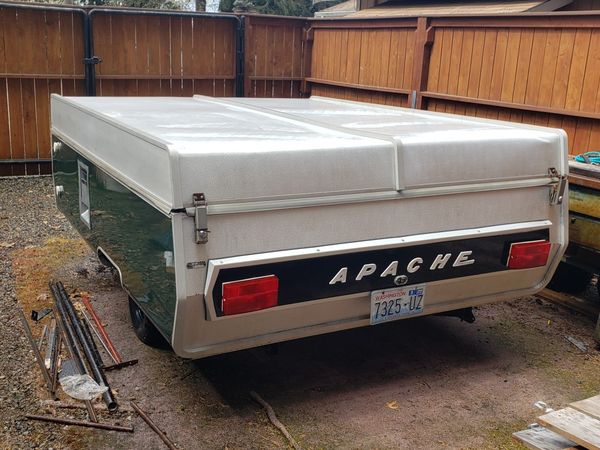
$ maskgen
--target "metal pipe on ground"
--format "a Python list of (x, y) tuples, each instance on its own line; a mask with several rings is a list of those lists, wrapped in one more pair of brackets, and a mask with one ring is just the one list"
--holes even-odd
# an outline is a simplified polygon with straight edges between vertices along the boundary
[(98, 341), (99, 341), (106, 352), (110, 357), (114, 364), (118, 364), (119, 361), (115, 359), (108, 346), (96, 328), (92, 323), (91, 320), (83, 309), (79, 312), (81, 312), (88, 329), (92, 330)]
[(53, 393), (52, 388), (52, 381), (48, 372), (45, 366), (44, 361), (41, 355), (39, 350), (38, 345), (35, 341), (32, 334), (26, 318), (22, 310), (19, 308), (19, 316), (27, 337), (29, 341), (45, 381), (49, 391), (54, 398), (56, 399)]
[(89, 422), (77, 420), (60, 418), (50, 416), (30, 415), (26, 415), (26, 419), (34, 420), (50, 422), (68, 425), (72, 425), (88, 427), (101, 429), (114, 431), (133, 432), (133, 427), (128, 427), (109, 424), (94, 422)]
[(102, 394), (103, 399), (106, 404), (109, 411), (116, 411), (118, 406), (105, 375), (98, 361), (99, 355), (98, 349), (92, 339), (85, 332), (62, 283), (57, 281), (56, 285), (61, 301), (67, 313), (86, 358), (93, 377), (99, 383), (108, 387), (107, 391)]
[(102, 341), (106, 344), (108, 352), (116, 365), (122, 362), (122, 357), (116, 349), (110, 338), (106, 332), (90, 301), (87, 297), (83, 296), (81, 300), (85, 307), (91, 315), (92, 319), (96, 325), (97, 330), (102, 337)]
[(173, 450), (177, 450), (177, 448), (173, 442), (168, 438), (165, 432), (161, 430), (139, 406), (134, 402), (130, 401), (131, 406), (150, 427), (156, 433), (169, 449)]
[[(54, 298), (58, 314), (57, 321), (57, 325), (64, 340), (68, 352), (70, 356), (74, 361), (81, 374), (88, 373), (88, 371), (83, 362), (83, 357), (79, 348), (76, 344), (75, 334), (66, 317), (66, 313), (62, 303), (60, 293), (56, 284), (50, 281), (49, 286)], [(90, 401), (85, 401), (86, 407), (89, 418), (92, 422), (97, 422), (97, 417)], [(56, 381), (54, 381), (54, 386), (56, 385)]]

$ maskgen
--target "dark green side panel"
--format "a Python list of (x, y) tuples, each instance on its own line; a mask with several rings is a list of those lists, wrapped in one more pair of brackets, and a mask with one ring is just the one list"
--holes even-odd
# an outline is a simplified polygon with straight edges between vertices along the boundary
[[(120, 269), (124, 286), (166, 338), (170, 341), (174, 319), (176, 296), (173, 262), (173, 245), (171, 219), (140, 198), (134, 193), (87, 160), (63, 142), (62, 147), (54, 152), (53, 171), (56, 186), (62, 186), (63, 192), (57, 199), (58, 208), (93, 248), (101, 247)], [(89, 190), (89, 199), (80, 199), (80, 190), (84, 190), (84, 198), (86, 189)], [(84, 213), (89, 202), (89, 215)], [(85, 224), (88, 216), (90, 226)]]

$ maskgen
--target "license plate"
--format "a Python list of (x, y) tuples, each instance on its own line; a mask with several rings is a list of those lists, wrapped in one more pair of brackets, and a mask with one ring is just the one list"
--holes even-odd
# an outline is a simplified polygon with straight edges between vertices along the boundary
[(371, 294), (371, 305), (370, 324), (372, 325), (395, 320), (408, 316), (420, 314), (424, 311), (425, 288), (424, 284), (374, 291)]

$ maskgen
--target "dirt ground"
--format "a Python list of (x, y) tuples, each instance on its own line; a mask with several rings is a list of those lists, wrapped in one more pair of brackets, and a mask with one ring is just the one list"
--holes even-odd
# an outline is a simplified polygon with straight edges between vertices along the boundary
[[(511, 433), (527, 426), (539, 414), (532, 404), (539, 399), (556, 408), (600, 392), (600, 353), (593, 347), (593, 320), (533, 297), (485, 306), (476, 311), (477, 320), (473, 325), (448, 317), (425, 317), (283, 343), (277, 346), (233, 353), (196, 361), (183, 360), (167, 350), (154, 350), (138, 342), (130, 326), (127, 299), (110, 272), (101, 268), (93, 253), (75, 234), (53, 206), (51, 178), (0, 179), (0, 420), (0, 448), (97, 448), (101, 449), (164, 448), (163, 444), (136, 414), (129, 411), (129, 400), (134, 399), (182, 449), (287, 449), (286, 440), (270, 425), (263, 410), (248, 396), (253, 389), (272, 405), (279, 418), (304, 449), (505, 449), (520, 448), (512, 439)], [(114, 415), (102, 412), (100, 420), (134, 426), (134, 434), (102, 431), (31, 422), (23, 418), (24, 413), (51, 414), (84, 419), (84, 411), (47, 409), (40, 402), (48, 399), (42, 379), (17, 318), (16, 309), (22, 306), (27, 314), (51, 303), (47, 286), (49, 278), (60, 278), (70, 292), (87, 291), (123, 358), (138, 358), (138, 365), (108, 374), (108, 379), (124, 410)], [(569, 335), (586, 343), (590, 349), (584, 353), (567, 341)], [(39, 334), (43, 325), (32, 324), (34, 333)]]

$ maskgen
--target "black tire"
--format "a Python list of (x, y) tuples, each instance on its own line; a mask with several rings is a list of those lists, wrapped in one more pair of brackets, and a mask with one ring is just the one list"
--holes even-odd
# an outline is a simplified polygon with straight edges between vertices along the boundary
[(137, 304), (133, 298), (129, 297), (129, 311), (132, 325), (136, 335), (141, 342), (151, 347), (164, 349), (169, 347), (166, 340)]
[(590, 282), (592, 277), (592, 274), (578, 267), (562, 262), (561, 261), (552, 279), (549, 284), (550, 289), (562, 292), (574, 294), (582, 292), (586, 289)]

